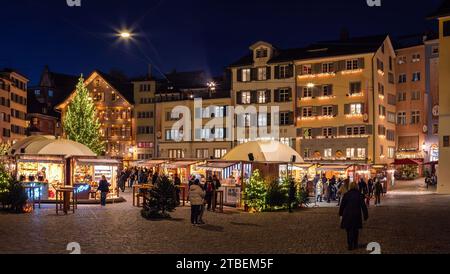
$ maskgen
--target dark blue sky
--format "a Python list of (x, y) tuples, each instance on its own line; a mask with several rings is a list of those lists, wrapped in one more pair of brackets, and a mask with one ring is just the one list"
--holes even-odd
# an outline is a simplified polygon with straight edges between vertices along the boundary
[[(166, 72), (173, 70), (193, 70), (202, 69), (214, 74), (220, 74), (225, 66), (246, 54), (250, 44), (259, 40), (266, 40), (281, 48), (302, 46), (315, 41), (338, 38), (341, 27), (349, 28), (351, 36), (387, 33), (395, 35), (418, 33), (432, 28), (436, 22), (427, 22), (424, 17), (436, 9), (442, 0), (382, 0), (382, 7), (368, 7), (365, 0), (177, 0), (82, 0), (82, 8), (71, 8), (66, 5), (66, 0), (2, 0), (1, 9), (2, 36), (0, 43), (0, 67), (13, 67), (29, 76), (33, 85), (37, 82), (44, 65), (48, 64), (51, 70), (71, 74), (88, 73), (94, 69), (108, 71), (112, 68), (117, 68), (132, 76), (145, 73), (150, 62), (154, 65), (155, 70)], [(119, 43), (113, 35), (116, 30), (124, 27), (133, 28), (138, 35), (132, 43)]]

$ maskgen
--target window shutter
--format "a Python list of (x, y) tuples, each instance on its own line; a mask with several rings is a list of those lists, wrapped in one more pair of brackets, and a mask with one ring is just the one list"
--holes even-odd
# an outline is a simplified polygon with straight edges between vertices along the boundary
[(320, 128), (313, 128), (311, 131), (313, 139), (314, 138), (315, 138), (322, 135), (322, 129)]
[(270, 126), (271, 126), (271, 113), (267, 113), (267, 125)]
[(344, 114), (346, 115), (350, 114), (350, 104), (345, 104), (344, 107)]
[(342, 60), (338, 62), (338, 66), (336, 67), (338, 67), (338, 71), (341, 71), (346, 70), (346, 61), (344, 60)]
[(253, 127), (257, 127), (258, 125), (258, 118), (257, 114), (251, 114), (250, 117), (250, 125)]
[(337, 72), (338, 72), (342, 70), (340, 67), (340, 62), (338, 61), (339, 62), (334, 62), (333, 67), (334, 65), (334, 71)]
[(303, 66), (301, 65), (297, 65), (295, 66), (296, 74), (298, 75), (302, 75), (303, 73), (303, 68), (302, 70)]
[(373, 126), (372, 125), (368, 125), (367, 124), (366, 129), (367, 134), (373, 134)]
[(287, 78), (292, 78), (294, 75), (294, 66), (293, 64), (289, 64), (287, 67)]
[(289, 125), (294, 125), (294, 112), (289, 112)]
[(275, 66), (274, 80), (275, 79), (280, 79), (280, 74), (279, 76), (280, 72), (280, 66)]
[(296, 91), (297, 89), (297, 98), (300, 99), (303, 97), (303, 87), (301, 86), (297, 86)]
[(195, 129), (195, 138), (197, 139), (201, 139), (201, 129)]
[(227, 117), (227, 108), (229, 107), (225, 106), (224, 105), (223, 112), (223, 117)]
[(270, 66), (266, 67), (266, 76), (267, 80), (269, 80), (273, 77), (271, 75), (271, 71), (272, 71)]
[(267, 103), (271, 103), (271, 90), (266, 90), (265, 93), (266, 101)]
[(316, 98), (321, 96), (321, 88), (318, 86), (317, 86), (313, 88), (313, 97)]
[(321, 112), (320, 107), (316, 106), (313, 106), (312, 109), (312, 114), (313, 116), (317, 116), (321, 115)]
[(359, 58), (358, 61), (358, 65), (359, 69), (364, 69), (365, 67), (365, 59), (363, 58)]
[(300, 107), (296, 109), (296, 115), (297, 117), (301, 117), (302, 116), (302, 112), (303, 108), (301, 107)]
[(303, 134), (303, 129), (301, 128), (297, 128), (296, 133), (297, 137), (304, 137)]
[(257, 91), (251, 91), (251, 102), (252, 104), (256, 104), (257, 102)]
[(339, 109), (338, 105), (333, 105), (333, 115), (334, 117), (338, 116)]
[(293, 98), (292, 97), (292, 88), (289, 88), (288, 91), (288, 101), (291, 102), (292, 102)]
[(339, 129), (339, 136), (345, 136), (346, 134), (346, 127), (344, 126), (340, 126)]
[(242, 92), (237, 92), (236, 95), (236, 100), (237, 104), (242, 104)]
[(366, 112), (365, 108), (365, 104), (363, 103), (361, 103), (361, 106), (362, 114), (365, 114)]
[(274, 102), (279, 102), (279, 91), (280, 90), (276, 89), (274, 95)]
[(238, 82), (242, 82), (242, 69), (238, 69), (237, 72), (237, 80)]
[(317, 74), (322, 72), (322, 64), (318, 63), (314, 64), (313, 64), (312, 68), (313, 74)]
[(338, 128), (334, 127), (332, 129), (332, 136), (336, 137), (337, 135)]
[(253, 81), (257, 80), (258, 73), (257, 68), (252, 68), (251, 71), (251, 80)]
[(334, 94), (333, 85), (328, 85), (328, 88), (330, 92), (330, 95), (333, 95)]

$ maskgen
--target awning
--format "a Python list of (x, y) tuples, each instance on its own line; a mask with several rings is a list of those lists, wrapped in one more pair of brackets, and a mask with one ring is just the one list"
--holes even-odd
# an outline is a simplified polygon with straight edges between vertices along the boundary
[(63, 164), (65, 163), (64, 158), (64, 156), (44, 156), (38, 155), (34, 156), (30, 155), (21, 155), (17, 157), (17, 162), (36, 163), (52, 163)]
[(77, 159), (77, 163), (87, 165), (91, 165), (98, 166), (102, 165), (111, 166), (116, 166), (120, 165), (120, 161), (119, 161), (115, 159)]
[(302, 169), (306, 170), (312, 167), (313, 166), (315, 165), (307, 164), (295, 164), (294, 166), (300, 169)]
[(317, 171), (345, 171), (352, 166), (346, 165), (327, 165), (325, 166), (320, 166), (320, 167), (315, 170)]
[(440, 163), (437, 161), (432, 161), (434, 162), (429, 162), (422, 164), (425, 165), (437, 165)]
[(407, 159), (396, 159), (394, 163), (392, 164), (395, 165), (418, 165), (420, 164), (416, 161), (411, 159), (405, 158)]
[(220, 171), (226, 168), (229, 168), (239, 163), (225, 162), (210, 162), (205, 164), (197, 166), (198, 169), (206, 170), (211, 171)]
[(146, 161), (141, 161), (136, 164), (140, 166), (151, 167), (158, 166), (163, 164), (167, 162), (168, 161), (162, 160), (144, 160)]
[(189, 166), (194, 165), (198, 163), (197, 161), (175, 161), (165, 164), (165, 167), (168, 168), (185, 168)]

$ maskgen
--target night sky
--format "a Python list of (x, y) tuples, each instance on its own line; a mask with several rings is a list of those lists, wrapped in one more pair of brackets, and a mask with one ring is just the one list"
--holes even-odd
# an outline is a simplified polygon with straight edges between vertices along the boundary
[[(27, 75), (31, 80), (31, 84), (36, 84), (44, 65), (48, 64), (53, 71), (71, 74), (88, 73), (95, 69), (107, 71), (118, 69), (131, 76), (142, 75), (147, 71), (148, 63), (152, 63), (155, 71), (168, 72), (175, 70), (203, 70), (215, 75), (220, 74), (226, 66), (246, 54), (249, 46), (256, 41), (265, 40), (281, 48), (304, 46), (313, 42), (338, 38), (341, 28), (346, 27), (352, 36), (386, 33), (398, 35), (419, 33), (433, 28), (437, 22), (425, 21), (425, 16), (437, 8), (442, 0), (382, 0), (382, 7), (368, 7), (365, 0), (174, 0), (82, 0), (82, 7), (69, 8), (64, 0), (1, 0), (1, 16), (0, 67), (12, 67)], [(113, 33), (122, 28), (132, 29), (137, 34), (132, 42), (119, 42)]]

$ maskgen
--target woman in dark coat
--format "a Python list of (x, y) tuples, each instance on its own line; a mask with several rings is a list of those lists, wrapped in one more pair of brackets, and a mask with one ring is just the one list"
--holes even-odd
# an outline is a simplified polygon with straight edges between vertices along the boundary
[(359, 230), (363, 228), (362, 221), (362, 217), (366, 222), (368, 218), (368, 210), (363, 197), (360, 192), (357, 184), (353, 182), (350, 185), (350, 189), (344, 196), (341, 202), (339, 213), (340, 217), (342, 217), (341, 228), (346, 229), (347, 235), (348, 249), (353, 250), (359, 248), (358, 244)]
[(99, 187), (98, 185), (97, 191), (100, 191), (101, 193), (101, 206), (106, 206), (106, 202), (107, 196), (109, 192), (109, 189), (110, 185), (107, 180), (105, 176), (102, 176), (102, 178), (99, 183)]

